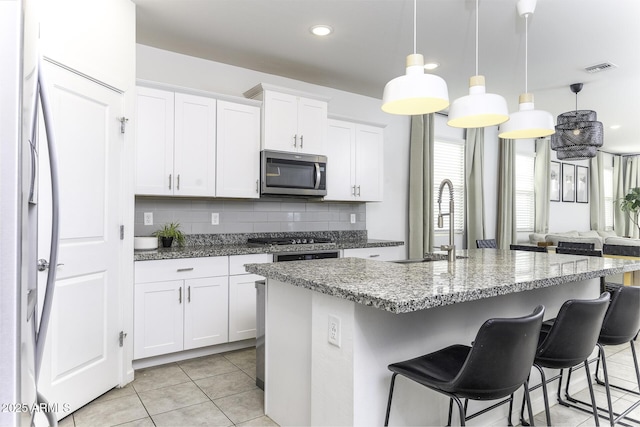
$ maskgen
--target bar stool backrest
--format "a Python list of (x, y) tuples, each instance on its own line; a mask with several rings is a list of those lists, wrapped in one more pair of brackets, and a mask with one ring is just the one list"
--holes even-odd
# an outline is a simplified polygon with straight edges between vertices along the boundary
[(610, 305), (606, 313), (598, 342), (604, 345), (618, 345), (626, 343), (630, 341), (637, 335), (640, 329), (640, 287), (620, 286), (612, 293)]
[(497, 248), (497, 243), (495, 239), (477, 239), (476, 242), (477, 248)]
[(510, 250), (532, 251), (533, 252), (548, 252), (548, 248), (545, 246), (535, 246), (523, 245), (511, 244), (510, 246)]
[(568, 248), (574, 248), (581, 249), (594, 250), (595, 246), (595, 244), (594, 243), (582, 242), (577, 242), (559, 241), (557, 246), (559, 247)]
[(527, 379), (534, 361), (539, 332), (541, 327), (544, 311), (544, 306), (539, 305), (530, 315), (518, 318), (497, 318), (487, 320), (481, 327), (476, 337), (471, 350), (464, 364), (458, 374), (451, 382), (450, 389), (454, 390), (458, 396), (476, 400), (489, 400), (498, 399), (509, 395), (519, 388)]
[(561, 254), (567, 254), (587, 256), (602, 257), (602, 252), (599, 250), (591, 250), (578, 248), (568, 247), (562, 247), (558, 246), (556, 249), (556, 253)]
[(562, 369), (572, 367), (587, 360), (596, 345), (610, 297), (609, 292), (604, 292), (598, 299), (590, 300), (568, 300), (562, 306), (550, 330), (541, 333), (541, 342), (538, 347), (536, 358), (536, 363), (541, 366), (556, 369)]

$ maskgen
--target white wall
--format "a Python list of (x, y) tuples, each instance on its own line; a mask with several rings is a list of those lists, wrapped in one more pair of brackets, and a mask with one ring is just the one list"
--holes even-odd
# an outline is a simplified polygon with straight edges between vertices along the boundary
[(405, 116), (395, 116), (383, 113), (380, 108), (382, 100), (363, 96), (273, 75), (263, 73), (141, 45), (137, 45), (137, 78), (240, 97), (246, 91), (259, 83), (268, 83), (330, 97), (329, 114), (352, 118), (386, 125), (384, 132), (384, 202), (367, 204), (367, 227), (370, 238), (398, 240), (406, 240), (407, 228), (406, 224), (408, 200), (409, 119)]
[[(551, 202), (550, 207), (549, 232), (563, 232), (575, 230), (578, 231), (585, 231), (590, 230), (590, 212), (589, 203), (561, 202)], [(589, 166), (589, 160), (580, 160), (576, 161), (559, 161), (565, 163), (583, 166)], [(551, 151), (551, 161), (558, 161), (556, 155), (555, 151)]]

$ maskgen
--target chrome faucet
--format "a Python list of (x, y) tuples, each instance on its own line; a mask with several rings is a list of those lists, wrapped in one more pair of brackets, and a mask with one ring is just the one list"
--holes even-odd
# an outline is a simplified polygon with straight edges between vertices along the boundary
[[(438, 228), (444, 228), (444, 216), (449, 215), (449, 245), (442, 245), (440, 249), (448, 252), (448, 262), (454, 262), (456, 258), (454, 240), (454, 195), (452, 182), (448, 179), (444, 179), (440, 184), (437, 203), (439, 211), (438, 216)], [(450, 197), (449, 206), (449, 212), (444, 214), (441, 211), (442, 192), (445, 185), (449, 186), (449, 193)]]

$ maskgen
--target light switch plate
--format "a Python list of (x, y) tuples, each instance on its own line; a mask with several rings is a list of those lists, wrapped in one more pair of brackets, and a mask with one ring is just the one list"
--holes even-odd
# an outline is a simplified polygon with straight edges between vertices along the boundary
[(333, 345), (339, 348), (341, 347), (341, 331), (340, 318), (333, 315), (328, 315), (328, 342)]
[(144, 215), (144, 225), (153, 225), (153, 213), (151, 212), (145, 212)]
[(219, 213), (212, 213), (211, 216), (211, 224), (214, 225), (219, 225)]

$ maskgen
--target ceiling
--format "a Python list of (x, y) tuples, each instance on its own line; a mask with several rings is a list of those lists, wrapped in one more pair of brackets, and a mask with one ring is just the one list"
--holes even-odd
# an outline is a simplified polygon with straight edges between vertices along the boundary
[[(413, 0), (133, 0), (137, 7), (137, 42), (142, 44), (381, 99), (385, 82), (405, 73), (405, 57), (413, 52)], [(551, 112), (554, 116), (576, 108), (576, 98), (569, 88), (570, 83), (582, 82), (585, 86), (578, 96), (578, 108), (595, 110), (605, 129), (604, 150), (613, 153), (640, 153), (640, 132), (634, 128), (640, 117), (640, 0), (538, 0), (535, 14), (529, 18), (528, 75), (528, 91), (534, 94), (536, 108)], [(426, 62), (435, 61), (442, 65), (434, 72), (446, 80), (451, 101), (468, 93), (468, 80), (475, 72), (475, 0), (417, 0), (417, 53), (423, 53)], [(479, 74), (486, 76), (487, 91), (505, 96), (511, 112), (517, 111), (519, 94), (525, 91), (525, 19), (517, 15), (516, 0), (481, 0), (479, 8)], [(309, 27), (321, 23), (333, 26), (334, 33), (323, 38), (311, 35)], [(616, 66), (598, 73), (587, 73), (583, 68), (607, 62)]]

